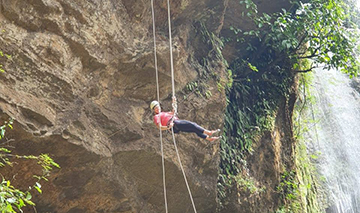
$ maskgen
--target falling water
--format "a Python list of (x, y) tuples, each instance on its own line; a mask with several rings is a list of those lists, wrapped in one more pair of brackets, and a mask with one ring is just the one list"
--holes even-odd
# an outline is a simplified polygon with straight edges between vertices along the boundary
[(312, 116), (316, 122), (312, 124), (311, 132), (312, 147), (316, 152), (320, 153), (317, 160), (317, 165), (320, 174), (324, 180), (324, 187), (329, 195), (330, 205), (325, 212), (330, 213), (360, 213), (360, 97), (359, 93), (360, 89), (360, 84), (355, 80), (337, 71), (331, 70), (330, 71), (320, 69), (315, 71), (314, 90), (313, 94), (316, 98), (316, 103), (312, 105)]

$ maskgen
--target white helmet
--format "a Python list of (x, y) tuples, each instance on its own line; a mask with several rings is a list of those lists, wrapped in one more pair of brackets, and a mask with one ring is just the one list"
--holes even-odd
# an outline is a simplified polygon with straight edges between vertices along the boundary
[(150, 105), (150, 108), (153, 110), (155, 107), (160, 105), (158, 101), (152, 101)]

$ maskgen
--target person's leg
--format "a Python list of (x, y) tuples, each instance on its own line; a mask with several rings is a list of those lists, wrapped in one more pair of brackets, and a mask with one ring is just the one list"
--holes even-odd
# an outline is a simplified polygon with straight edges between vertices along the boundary
[(211, 142), (217, 140), (221, 138), (221, 136), (213, 137), (211, 136), (207, 136), (206, 139), (207, 140)]
[(204, 134), (204, 129), (198, 125), (196, 123), (185, 120), (175, 120), (174, 123), (174, 127), (175, 127), (181, 131), (184, 132), (191, 132), (195, 133), (200, 137), (205, 139), (207, 136), (208, 135)]
[(174, 126), (181, 131), (186, 132), (193, 132), (197, 134), (200, 137), (207, 140), (212, 141), (217, 139), (220, 137), (210, 137), (212, 136), (205, 133), (213, 134), (216, 131), (210, 131), (206, 130), (197, 124), (196, 123), (185, 120), (175, 120), (174, 122)]

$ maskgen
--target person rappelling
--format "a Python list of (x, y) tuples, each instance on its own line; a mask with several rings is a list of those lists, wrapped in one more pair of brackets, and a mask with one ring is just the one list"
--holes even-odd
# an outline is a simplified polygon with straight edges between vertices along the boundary
[[(209, 141), (214, 141), (220, 138), (221, 137), (216, 136), (212, 136), (215, 134), (221, 131), (220, 130), (220, 129), (210, 131), (210, 130), (205, 129), (197, 124), (193, 122), (186, 120), (182, 120), (178, 118), (174, 109), (170, 112), (162, 112), (161, 109), (160, 103), (155, 100), (151, 102), (150, 107), (154, 114), (153, 120), (155, 125), (162, 130), (171, 130), (172, 127), (174, 132), (174, 133), (185, 132), (195, 133), (201, 138), (205, 139)], [(173, 98), (173, 103), (176, 102), (176, 98)]]
[(154, 11), (154, 0), (151, 0), (151, 5), (153, 28), (154, 55), (154, 61), (156, 77), (157, 99), (159, 101), (154, 101), (150, 103), (150, 107), (154, 114), (154, 121), (155, 125), (159, 128), (160, 134), (160, 143), (162, 160), (163, 178), (164, 195), (165, 207), (165, 213), (168, 213), (167, 196), (166, 197), (165, 164), (164, 153), (162, 136), (161, 131), (171, 129), (172, 131), (172, 136), (174, 145), (179, 163), (180, 167), (182, 171), (194, 212), (197, 213), (196, 207), (185, 173), (184, 169), (182, 165), (179, 153), (177, 147), (175, 138), (174, 133), (185, 132), (192, 132), (196, 133), (199, 137), (204, 138), (210, 141), (213, 141), (221, 137), (213, 137), (211, 136), (220, 130), (210, 131), (206, 130), (195, 123), (186, 120), (182, 120), (178, 119), (177, 114), (177, 108), (175, 94), (174, 67), (173, 66), (172, 44), (171, 29), (170, 4), (169, 0), (167, 0), (168, 12), (168, 22), (170, 54), (171, 81), (172, 88), (173, 102), (173, 112), (161, 112), (160, 102), (158, 72), (156, 50), (155, 20)]

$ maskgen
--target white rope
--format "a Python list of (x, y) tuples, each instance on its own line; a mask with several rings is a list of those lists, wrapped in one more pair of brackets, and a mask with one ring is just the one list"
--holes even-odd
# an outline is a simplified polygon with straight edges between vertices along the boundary
[[(171, 28), (170, 9), (170, 5), (169, 0), (167, 0), (168, 10), (169, 35), (170, 51), (171, 74), (172, 84), (172, 91), (173, 99), (173, 103), (174, 115), (178, 114), (177, 113), (177, 106), (175, 94), (175, 90), (174, 73), (173, 64), (172, 45)], [(157, 99), (160, 103), (159, 90), (158, 70), (157, 66), (156, 45), (155, 27), (154, 8), (153, 4), (153, 0), (151, 0), (152, 14), (153, 27), (154, 49), (154, 57), (156, 74), (157, 94)], [(173, 127), (172, 129), (172, 136), (180, 167), (182, 171), (184, 178), (189, 194), (193, 207), (195, 213), (197, 213), (195, 205), (185, 173), (181, 161), (179, 153), (177, 147), (174, 134)], [(163, 146), (162, 136), (161, 125), (161, 119), (160, 122), (160, 135), (161, 147), (162, 159), (163, 179), (164, 191), (165, 207), (166, 213), (168, 213), (167, 201), (166, 194), (165, 171), (164, 157)]]
[[(153, 32), (154, 50), (154, 58), (156, 74), (157, 93), (157, 100), (160, 104), (159, 87), (158, 73), (157, 62), (157, 56), (156, 43), (155, 28), (155, 24), (154, 9), (153, 0), (151, 0), (152, 15), (153, 27)], [(164, 199), (165, 205), (165, 212), (168, 213), (167, 199), (166, 192), (165, 170), (164, 154), (163, 147), (162, 132), (161, 127), (162, 127), (161, 123), (161, 119), (159, 123), (160, 141), (161, 145), (162, 163), (163, 182)]]
[(194, 201), (192, 195), (187, 179), (185, 174), (184, 169), (182, 165), (179, 153), (177, 147), (174, 134), (173, 127), (172, 129), (172, 135), (173, 141), (177, 155), (180, 167), (182, 171), (184, 178), (189, 194), (192, 204), (193, 208), (195, 213), (197, 213)]
[(172, 44), (171, 27), (170, 10), (170, 5), (169, 0), (167, 0), (168, 12), (168, 19), (169, 29), (168, 27), (169, 31), (169, 39), (170, 53), (170, 57), (171, 73), (172, 89), (172, 93), (173, 99), (175, 96), (175, 89), (174, 76), (173, 59), (172, 48)]
[[(172, 44), (171, 28), (170, 9), (170, 4), (169, 0), (167, 0), (168, 12), (169, 37), (170, 55), (171, 73), (172, 85), (172, 89), (173, 103), (174, 115), (173, 117), (174, 119), (177, 113), (177, 107), (175, 93), (174, 71), (173, 64)], [(173, 141), (177, 155), (180, 167), (182, 171), (184, 178), (189, 194), (193, 207), (195, 213), (197, 213), (195, 205), (190, 188), (185, 174), (184, 169), (182, 165), (179, 153), (177, 147), (175, 139), (173, 127), (172, 128), (172, 135)]]

